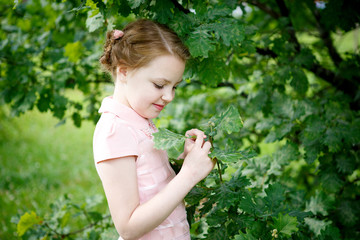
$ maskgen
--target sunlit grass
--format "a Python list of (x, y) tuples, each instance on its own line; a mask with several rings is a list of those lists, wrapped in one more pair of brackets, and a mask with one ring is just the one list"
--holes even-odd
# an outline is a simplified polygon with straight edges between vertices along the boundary
[(39, 214), (44, 214), (50, 209), (49, 205), (65, 194), (69, 195), (74, 201), (80, 203), (85, 202), (86, 197), (103, 193), (100, 181), (95, 170), (92, 152), (92, 139), (94, 123), (84, 121), (81, 128), (76, 128), (71, 121), (63, 125), (55, 127), (58, 122), (50, 113), (41, 113), (34, 111), (25, 114), (20, 117), (11, 119), (0, 113), (0, 160), (1, 164), (0, 201), (1, 206), (0, 211), (1, 218), (0, 239), (13, 239), (16, 229), (16, 224), (11, 223), (11, 218), (16, 215), (21, 215), (25, 212), (33, 210)]

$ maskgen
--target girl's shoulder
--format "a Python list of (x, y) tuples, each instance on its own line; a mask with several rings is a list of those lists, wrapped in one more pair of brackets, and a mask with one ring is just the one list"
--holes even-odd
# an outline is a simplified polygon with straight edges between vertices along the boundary
[(99, 162), (104, 160), (118, 158), (126, 156), (139, 156), (139, 140), (138, 135), (131, 125), (124, 121), (120, 119), (115, 115), (110, 113), (102, 114), (102, 115), (97, 124), (95, 130), (93, 138), (93, 149), (95, 162)]
[(100, 131), (107, 135), (114, 135), (114, 134), (128, 137), (131, 133), (135, 138), (137, 134), (136, 135), (137, 129), (131, 123), (125, 120), (120, 118), (116, 115), (112, 113), (103, 113), (100, 118), (96, 126), (96, 130), (94, 131)]

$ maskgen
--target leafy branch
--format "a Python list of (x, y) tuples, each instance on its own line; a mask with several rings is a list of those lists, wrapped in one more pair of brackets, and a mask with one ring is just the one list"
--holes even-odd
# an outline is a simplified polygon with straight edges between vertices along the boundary
[[(360, 78), (358, 76), (354, 76), (353, 79), (349, 79), (340, 75), (335, 72), (325, 68), (321, 64), (317, 63), (312, 63), (314, 64), (303, 66), (303, 67), (329, 83), (334, 87), (340, 90), (349, 95), (352, 99), (356, 99), (359, 87)], [(276, 12), (265, 4), (255, 0), (245, 1), (257, 7), (261, 10), (268, 14), (275, 19), (279, 19), (280, 17), (284, 17), (288, 19), (286, 29), (289, 34), (290, 38), (289, 40), (295, 45), (295, 53), (299, 54), (301, 50), (301, 45), (297, 39), (295, 30), (290, 16), (290, 12), (288, 8), (283, 0), (276, 0), (280, 13)], [(335, 48), (329, 32), (324, 26), (321, 21), (319, 12), (316, 9), (312, 12), (316, 20), (317, 26), (320, 36), (328, 50), (330, 57), (338, 68), (343, 61), (341, 57)], [(275, 52), (269, 49), (257, 47), (256, 50), (261, 55), (267, 55), (273, 58), (277, 58), (278, 56)], [(353, 105), (354, 109), (360, 109), (360, 101), (358, 98)]]
[[(28, 234), (42, 238), (46, 238), (65, 239), (80, 235), (81, 234), (85, 236), (90, 232), (88, 231), (95, 233), (95, 230), (103, 231), (110, 227), (113, 224), (103, 224), (104, 222), (111, 220), (111, 214), (103, 215), (99, 212), (91, 211), (91, 209), (100, 203), (95, 197), (91, 199), (93, 202), (87, 205), (84, 204), (80, 206), (74, 203), (66, 196), (52, 205), (52, 211), (49, 212), (47, 216), (43, 218), (39, 216), (34, 212), (27, 212), (20, 217), (17, 223), (17, 232), (19, 237), (25, 236)], [(77, 225), (84, 222), (82, 217), (85, 217), (87, 223), (78, 229), (68, 232), (68, 229), (75, 224), (71, 220), (75, 221)]]
[[(232, 162), (236, 162), (241, 159), (247, 158), (246, 153), (239, 151), (235, 151), (223, 150), (216, 146), (215, 147), (214, 138), (219, 132), (221, 132), (229, 134), (239, 132), (243, 126), (243, 122), (240, 115), (235, 107), (231, 105), (228, 109), (214, 116), (208, 120), (204, 130), (205, 135), (209, 137), (209, 140), (212, 146), (210, 156), (216, 162), (219, 176), (220, 183), (223, 183), (222, 170), (221, 171), (220, 161), (224, 161), (225, 163)], [(174, 159), (181, 155), (186, 137), (182, 135), (172, 132), (166, 129), (159, 129), (158, 132), (153, 134), (154, 136), (155, 148), (160, 149), (167, 150), (169, 158)], [(227, 148), (224, 145), (223, 148)]]

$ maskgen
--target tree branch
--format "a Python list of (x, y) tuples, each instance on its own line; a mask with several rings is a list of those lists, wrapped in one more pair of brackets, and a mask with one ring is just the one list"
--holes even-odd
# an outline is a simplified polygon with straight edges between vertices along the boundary
[(257, 7), (261, 10), (265, 12), (275, 19), (277, 19), (281, 17), (282, 16), (271, 8), (257, 0), (248, 0), (246, 1), (239, 1), (239, 5), (242, 2), (246, 2), (252, 5)]
[(288, 22), (287, 26), (288, 28), (287, 30), (290, 35), (290, 41), (294, 43), (295, 44), (295, 48), (297, 52), (301, 52), (300, 51), (301, 46), (297, 39), (293, 25), (290, 17), (290, 13), (284, 1), (282, 0), (276, 0), (277, 5), (278, 5), (282, 16), (288, 18)]
[(185, 8), (176, 0), (172, 0), (170, 1), (174, 4), (175, 8), (176, 8), (182, 12), (186, 14), (190, 13), (190, 10)]
[[(329, 83), (334, 87), (338, 89), (348, 95), (353, 99), (352, 106), (353, 109), (360, 109), (360, 100), (354, 100), (357, 94), (359, 87), (359, 81), (357, 78), (352, 80), (347, 79), (339, 75), (332, 71), (325, 68), (317, 63), (313, 64), (314, 65), (303, 67)], [(260, 3), (256, 0), (249, 0), (248, 3), (257, 6), (266, 13), (273, 17), (274, 19), (278, 19), (281, 16), (289, 19), (287, 30), (290, 35), (290, 41), (295, 44), (295, 54), (299, 53), (301, 49), (301, 46), (296, 37), (295, 30), (292, 23), (290, 16), (290, 12), (285, 3), (284, 0), (275, 0), (278, 6), (280, 11), (280, 16), (274, 12), (274, 10), (270, 9), (264, 4)], [(329, 51), (329, 54), (334, 63), (337, 68), (342, 61), (342, 59), (336, 50), (334, 46), (329, 32), (321, 25), (320, 18), (319, 14), (315, 14), (316, 19), (321, 38), (324, 42)], [(277, 54), (270, 49), (256, 48), (257, 52), (261, 55), (269, 56), (273, 58), (277, 58)]]
[(339, 67), (340, 63), (343, 61), (341, 57), (334, 46), (329, 31), (326, 30), (324, 26), (321, 22), (320, 20), (320, 16), (319, 11), (315, 9), (314, 13), (314, 17), (315, 17), (318, 30), (320, 34), (320, 37), (323, 41), (326, 47), (328, 48), (329, 54), (332, 60), (336, 67)]
[[(315, 63), (310, 66), (302, 66), (306, 69), (312, 72), (318, 77), (329, 83), (334, 87), (348, 95), (353, 99), (354, 99), (357, 93), (359, 86), (360, 85), (356, 81), (351, 81), (337, 74), (330, 70), (325, 68), (318, 63)], [(265, 48), (265, 49), (257, 47), (256, 49), (258, 54), (265, 56), (269, 56), (272, 58), (276, 58), (277, 54), (273, 51), (270, 49)], [(354, 100), (352, 108), (356, 109), (360, 109), (360, 103), (358, 99), (356, 102)]]
[(79, 234), (77, 233), (84, 232), (86, 230), (91, 228), (95, 226), (100, 222), (111, 217), (110, 213), (109, 215), (104, 216), (103, 218), (98, 221), (92, 223), (82, 228), (66, 234), (61, 234), (60, 236), (63, 238), (65, 238), (69, 236)]
[(299, 52), (301, 47), (301, 46), (296, 37), (294, 28), (290, 17), (290, 13), (288, 8), (283, 0), (276, 0), (276, 2), (280, 10), (280, 14), (271, 8), (257, 0), (248, 0), (246, 2), (257, 7), (272, 17), (277, 20), (281, 17), (285, 17), (288, 18), (287, 30), (290, 36), (290, 41), (295, 44), (295, 48), (297, 52)]
[(261, 55), (266, 56), (270, 56), (272, 58), (276, 58), (277, 56), (277, 54), (273, 51), (267, 48), (262, 48), (256, 47), (256, 52)]

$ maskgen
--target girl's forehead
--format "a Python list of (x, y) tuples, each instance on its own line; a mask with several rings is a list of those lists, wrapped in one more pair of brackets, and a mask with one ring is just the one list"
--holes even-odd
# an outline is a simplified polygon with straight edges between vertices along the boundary
[(165, 56), (160, 56), (156, 58), (155, 58), (151, 61), (147, 65), (137, 69), (134, 69), (136, 73), (136, 71), (143, 71), (148, 73), (152, 75), (153, 77), (162, 78), (165, 80), (171, 81), (173, 77), (171, 76), (181, 74), (181, 76), (183, 72), (185, 67), (185, 62), (178, 58), (174, 56), (170, 55), (163, 55)]

